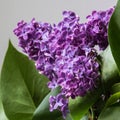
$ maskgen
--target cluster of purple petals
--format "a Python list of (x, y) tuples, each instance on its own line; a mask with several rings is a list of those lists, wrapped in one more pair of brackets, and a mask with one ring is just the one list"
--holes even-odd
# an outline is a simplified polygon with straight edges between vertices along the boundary
[(27, 23), (23, 21), (21, 21), (17, 24), (17, 28), (15, 29), (14, 30), (15, 35), (18, 36), (19, 41), (19, 45), (22, 49), (23, 47), (23, 51), (28, 54), (29, 58), (35, 61), (37, 69), (39, 69), (41, 73), (43, 73), (48, 76), (50, 75), (48, 74), (53, 74), (52, 71), (52, 67), (53, 59), (48, 48), (48, 42), (49, 36), (52, 30), (52, 28), (50, 24), (48, 23), (36, 22), (35, 19), (32, 19), (30, 23)]
[(19, 46), (22, 47), (24, 52), (27, 53), (30, 58), (36, 61), (38, 60), (39, 56), (43, 56), (44, 58), (44, 53), (49, 52), (46, 42), (46, 40), (48, 40), (49, 35), (51, 32), (52, 28), (50, 24), (46, 23), (41, 23), (41, 22), (39, 23), (34, 20), (36, 19), (32, 19), (30, 23), (27, 23), (23, 21), (20, 21), (17, 25), (17, 27), (14, 31), (15, 35), (18, 36), (19, 42)]
[(96, 58), (96, 54), (94, 51), (90, 51), (86, 54), (88, 55), (83, 54), (79, 56), (75, 56), (75, 57), (69, 59), (67, 58), (62, 59), (57, 61), (56, 69), (58, 77), (58, 83), (61, 87), (62, 93), (64, 93), (67, 98), (72, 97), (70, 98), (74, 98), (73, 99), (78, 96), (82, 96), (86, 95), (86, 93), (92, 90), (97, 86), (97, 80), (99, 79), (100, 75), (99, 70), (99, 66), (98, 62)]
[(87, 23), (79, 23), (79, 17), (74, 12), (70, 11), (63, 11), (63, 20), (57, 24), (51, 25), (48, 23), (36, 22), (34, 18), (29, 24), (23, 21), (18, 23), (17, 27), (14, 31), (15, 35), (19, 38), (19, 46), (22, 47), (23, 51), (28, 54), (29, 58), (35, 61), (36, 68), (40, 71), (39, 72), (45, 75), (49, 78), (48, 86), (51, 90), (59, 86), (61, 87), (61, 93), (56, 96), (51, 96), (49, 102), (50, 100), (50, 112), (58, 108), (63, 114), (64, 119), (69, 111), (68, 108), (68, 102), (69, 98), (73, 99), (79, 96), (85, 96), (89, 92), (96, 88), (100, 78), (100, 74), (99, 69), (100, 66), (97, 60), (97, 53), (95, 47), (96, 45), (99, 46), (100, 50), (104, 50), (108, 45), (108, 41), (107, 30), (109, 21), (114, 9), (112, 8), (106, 11), (93, 11), (91, 15), (87, 16)]
[(89, 43), (90, 41), (90, 46), (93, 47), (94, 45), (98, 45), (100, 49), (100, 50), (104, 50), (108, 45), (108, 36), (107, 32), (108, 28), (108, 24), (111, 16), (114, 10), (114, 8), (111, 8), (105, 11), (101, 11), (97, 12), (98, 11), (93, 11), (92, 14), (87, 16), (87, 22), (88, 20), (86, 27), (87, 34), (86, 36)]
[(60, 93), (56, 96), (50, 96), (49, 100), (50, 104), (50, 110), (51, 112), (57, 109), (59, 109), (61, 112), (62, 110), (63, 118), (66, 118), (67, 114), (68, 112), (69, 114), (68, 105), (68, 99), (64, 98), (66, 97)]

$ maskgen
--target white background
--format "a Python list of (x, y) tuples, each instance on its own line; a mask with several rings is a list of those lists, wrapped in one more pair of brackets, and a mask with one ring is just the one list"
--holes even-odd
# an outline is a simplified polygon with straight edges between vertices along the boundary
[(80, 16), (81, 22), (84, 22), (87, 15), (91, 13), (91, 11), (96, 10), (105, 10), (115, 5), (116, 5), (117, 0), (0, 0), (0, 70), (2, 65), (2, 64), (5, 53), (7, 49), (8, 44), (8, 40), (9, 38), (11, 39), (13, 44), (19, 49), (17, 45), (18, 44), (18, 40), (17, 39), (13, 33), (13, 29), (15, 28), (18, 21), (22, 20), (29, 21), (34, 17), (35, 17), (37, 21), (50, 22), (52, 25), (52, 23), (56, 23), (61, 20), (62, 16), (62, 11), (67, 10), (71, 10), (73, 11)]

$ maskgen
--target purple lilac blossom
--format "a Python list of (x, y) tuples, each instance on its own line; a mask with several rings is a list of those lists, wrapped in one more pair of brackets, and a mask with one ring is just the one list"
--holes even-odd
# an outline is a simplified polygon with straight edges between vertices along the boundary
[(68, 99), (69, 97), (73, 98), (73, 99), (78, 96), (83, 96), (88, 92), (90, 91), (97, 86), (97, 80), (98, 80), (100, 76), (99, 69), (99, 65), (97, 60), (96, 57), (95, 53), (92, 51), (90, 51), (87, 56), (84, 54), (80, 56), (75, 56), (74, 58), (68, 59), (64, 58), (63, 60), (64, 60), (63, 64), (59, 64), (60, 61), (61, 63), (61, 60), (58, 60), (58, 63), (57, 67), (61, 69), (56, 70), (58, 75), (58, 83), (61, 87), (62, 92), (63, 92)]
[(54, 60), (50, 53), (49, 49), (48, 48), (48, 43), (49, 35), (51, 32), (52, 28), (50, 24), (48, 23), (36, 22), (35, 19), (32, 19), (30, 23), (27, 23), (23, 21), (20, 21), (17, 26), (18, 26), (14, 31), (15, 35), (18, 36), (19, 41), (19, 45), (22, 49), (23, 47), (23, 51), (28, 54), (29, 58), (35, 61), (35, 62), (37, 69), (39, 69), (41, 73), (45, 74), (46, 76), (50, 76), (49, 78), (49, 80), (51, 76), (50, 75), (52, 71), (52, 63)]
[(64, 98), (66, 97), (60, 93), (56, 96), (50, 96), (49, 100), (50, 104), (50, 111), (52, 112), (54, 110), (59, 109), (61, 112), (62, 110), (63, 118), (66, 118), (67, 113), (69, 113), (68, 106), (68, 99)]
[(89, 42), (89, 45), (93, 47), (94, 45), (98, 45), (100, 49), (100, 50), (104, 50), (108, 45), (108, 36), (107, 32), (108, 28), (108, 24), (111, 16), (114, 10), (114, 8), (111, 8), (105, 11), (93, 11), (92, 14), (87, 16), (87, 22), (86, 29), (87, 33), (86, 38), (87, 36), (87, 42)]
[(91, 15), (87, 16), (87, 23), (79, 23), (80, 17), (71, 11), (63, 11), (63, 20), (57, 24), (51, 25), (48, 23), (36, 22), (34, 18), (29, 24), (23, 21), (18, 23), (17, 27), (14, 31), (15, 35), (19, 38), (19, 45), (23, 50), (29, 57), (31, 59), (35, 61), (36, 68), (40, 71), (39, 72), (45, 75), (49, 78), (48, 87), (51, 89), (53, 89), (60, 85), (61, 91), (57, 96), (51, 96), (49, 100), (50, 104), (50, 111), (57, 109), (63, 113), (64, 119), (69, 111), (68, 108), (68, 104), (69, 98), (74, 99), (79, 96), (85, 96), (89, 92), (97, 88), (100, 78), (100, 66), (97, 59), (98, 54), (95, 48), (96, 45), (99, 46), (100, 50), (104, 50), (108, 44), (108, 38), (107, 34), (108, 24), (111, 16), (113, 12), (114, 8), (112, 8), (106, 11), (93, 11)]
[[(21, 21), (17, 24), (17, 28), (14, 31), (15, 35), (18, 36), (19, 41), (19, 45), (22, 49), (23, 47), (23, 51), (28, 54), (29, 58), (35, 60), (33, 61), (37, 61), (38, 57), (44, 54), (44, 52), (47, 52), (48, 50), (46, 45), (48, 44), (45, 43), (50, 33), (52, 28), (50, 24), (46, 23), (41, 23), (41, 22), (39, 23), (34, 20), (36, 19), (32, 19), (30, 23), (27, 23), (22, 20), (23, 21)], [(42, 41), (43, 40), (45, 41)]]

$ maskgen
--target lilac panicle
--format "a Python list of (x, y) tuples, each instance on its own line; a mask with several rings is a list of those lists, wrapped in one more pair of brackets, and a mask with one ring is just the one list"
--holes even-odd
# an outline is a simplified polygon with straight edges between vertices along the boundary
[(79, 96), (85, 96), (89, 92), (97, 88), (100, 78), (100, 70), (99, 72), (100, 66), (97, 57), (98, 55), (95, 46), (99, 46), (100, 50), (106, 49), (108, 42), (107, 30), (109, 21), (114, 9), (114, 7), (106, 11), (93, 11), (91, 15), (87, 16), (87, 23), (79, 23), (80, 17), (71, 11), (63, 11), (63, 20), (58, 23), (53, 25), (53, 26), (48, 23), (44, 23), (35, 21), (35, 19), (32, 19), (31, 22), (27, 23), (23, 21), (19, 22), (16, 29), (14, 31), (15, 35), (19, 38), (19, 45), (23, 50), (29, 57), (31, 59), (35, 61), (36, 68), (40, 71), (39, 72), (45, 75), (49, 78), (48, 86), (51, 90), (60, 85), (61, 91), (57, 96), (51, 96), (49, 100), (50, 104), (50, 111), (57, 109), (62, 111), (64, 119), (66, 116), (68, 112), (69, 114), (68, 105), (69, 98), (74, 99)]

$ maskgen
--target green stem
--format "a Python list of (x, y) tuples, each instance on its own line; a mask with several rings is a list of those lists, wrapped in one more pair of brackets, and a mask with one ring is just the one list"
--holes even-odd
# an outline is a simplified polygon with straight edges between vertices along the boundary
[(94, 111), (92, 107), (90, 109), (90, 120), (94, 120)]

